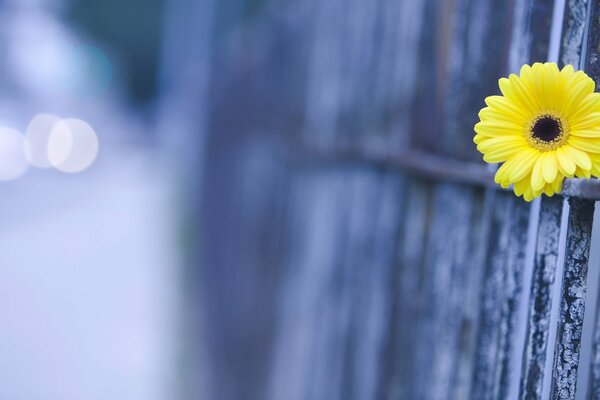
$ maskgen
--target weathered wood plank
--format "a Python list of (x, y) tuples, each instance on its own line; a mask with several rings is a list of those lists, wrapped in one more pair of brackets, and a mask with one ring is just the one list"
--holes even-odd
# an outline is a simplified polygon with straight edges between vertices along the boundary
[(522, 298), (523, 275), (526, 253), (530, 206), (507, 193), (498, 194), (494, 210), (494, 217), (491, 222), (492, 230), (490, 237), (490, 250), (484, 288), (482, 293), (481, 320), (479, 335), (477, 362), (474, 369), (475, 373), (473, 389), (471, 395), (471, 399), (507, 399), (513, 365), (515, 360), (514, 345), (516, 339), (517, 311)]
[(511, 198), (505, 195), (494, 198), (493, 208), (493, 216), (490, 222), (491, 230), (489, 237), (488, 254), (480, 310), (480, 322), (477, 349), (477, 354), (474, 371), (474, 380), (470, 398), (485, 400), (494, 398), (495, 378), (497, 374), (500, 336), (501, 305), (504, 299), (504, 290), (509, 241), (510, 237), (510, 224)]
[(342, 170), (328, 172), (295, 174), (290, 199), (289, 222), (293, 229), (288, 255), (288, 270), (280, 288), (277, 332), (274, 343), (275, 348), (269, 380), (269, 399), (302, 400), (308, 398), (323, 399), (314, 386), (328, 382), (321, 390), (325, 390), (331, 386), (338, 387), (340, 369), (335, 369), (330, 365), (332, 356), (337, 354), (337, 337), (333, 329), (341, 325), (345, 317), (340, 311), (334, 295), (328, 296), (331, 286), (336, 284), (341, 249), (345, 247), (348, 215), (346, 196), (342, 190), (348, 185), (348, 176)]
[(586, 65), (582, 65), (584, 60), (582, 58), (584, 43), (584, 37), (589, 18), (589, 0), (570, 0), (565, 2), (564, 18), (563, 22), (562, 39), (560, 48), (559, 63), (560, 66), (570, 64), (576, 67), (585, 67), (586, 71), (590, 72)]
[(590, 374), (588, 398), (591, 400), (600, 400), (600, 295), (597, 298), (596, 318), (594, 326), (593, 342), (592, 346), (591, 369)]
[(517, 348), (515, 344), (518, 339), (518, 311), (523, 300), (524, 273), (527, 257), (528, 235), (529, 221), (531, 209), (529, 205), (519, 199), (512, 198), (510, 193), (511, 199), (510, 224), (510, 237), (508, 246), (505, 282), (505, 296), (500, 318), (500, 337), (496, 376), (496, 384), (494, 388), (494, 398), (499, 400), (509, 398), (509, 390), (517, 383), (512, 381), (514, 367), (520, 358), (515, 352)]
[(520, 399), (541, 399), (548, 342), (548, 335), (550, 327), (550, 316), (552, 300), (552, 288), (554, 281), (558, 258), (559, 241), (561, 220), (563, 205), (563, 199), (559, 197), (542, 197), (541, 203), (539, 224), (530, 298), (526, 343), (523, 364), (523, 372), (520, 390)]
[(566, 246), (566, 252), (562, 282), (560, 310), (553, 373), (553, 381), (552, 398), (564, 400), (575, 398), (579, 357), (585, 307), (586, 283), (589, 252), (590, 248), (594, 206), (594, 202), (586, 200), (569, 199), (570, 208), (567, 231)]
[[(389, 326), (388, 318), (392, 304), (392, 282), (394, 259), (400, 227), (400, 214), (403, 203), (403, 187), (401, 178), (392, 174), (383, 175), (377, 170), (368, 170), (360, 174), (362, 182), (353, 188), (350, 221), (350, 240), (346, 250), (347, 254), (343, 267), (350, 271), (350, 286), (347, 293), (351, 306), (351, 313), (346, 340), (343, 369), (344, 375), (341, 398), (351, 400), (377, 400), (381, 375), (383, 368), (383, 351), (388, 334)], [(364, 229), (370, 225), (371, 229)]]
[(403, 214), (400, 219), (402, 223), (398, 243), (397, 260), (394, 266), (394, 272), (392, 284), (392, 307), (390, 311), (390, 325), (388, 341), (385, 351), (385, 367), (382, 372), (379, 399), (391, 400), (416, 398), (417, 388), (415, 384), (415, 361), (419, 347), (419, 338), (416, 325), (421, 314), (423, 299), (422, 289), (424, 256), (430, 210), (430, 185), (418, 179), (411, 178), (407, 180), (405, 198), (403, 205)]
[[(481, 240), (481, 232), (476, 227), (481, 221), (481, 206), (473, 191), (448, 184), (435, 185), (433, 192), (431, 224), (427, 240), (427, 248), (423, 274), (423, 286), (421, 298), (423, 303), (418, 324), (418, 347), (415, 363), (415, 383), (417, 390), (415, 399), (453, 399), (457, 392), (464, 393), (465, 388), (459, 386), (468, 383), (461, 380), (458, 367), (463, 356), (462, 352), (469, 353), (472, 358), (473, 344), (469, 341), (471, 329), (477, 326), (477, 313), (470, 314), (466, 299), (472, 298), (471, 291), (479, 294), (480, 286), (477, 278), (483, 271), (479, 268), (470, 268), (473, 263), (472, 242), (474, 236)], [(452, 209), (453, 213), (448, 213), (447, 209)]]

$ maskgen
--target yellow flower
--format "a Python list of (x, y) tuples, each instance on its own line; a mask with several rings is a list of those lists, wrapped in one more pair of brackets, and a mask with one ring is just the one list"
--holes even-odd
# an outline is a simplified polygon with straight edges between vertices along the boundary
[(509, 78), (500, 78), (499, 85), (503, 96), (490, 96), (485, 99), (487, 106), (479, 112), (480, 122), (476, 123), (474, 140), (486, 163), (502, 163), (495, 176), (495, 182), (506, 188), (512, 184), (515, 194), (529, 201), (543, 193), (549, 196), (561, 191), (564, 177), (583, 177), (600, 176), (600, 93), (594, 93), (595, 85), (593, 80), (582, 71), (575, 72), (570, 64), (559, 70), (555, 63), (536, 63), (531, 66), (525, 65), (521, 68), (520, 75), (511, 74)]

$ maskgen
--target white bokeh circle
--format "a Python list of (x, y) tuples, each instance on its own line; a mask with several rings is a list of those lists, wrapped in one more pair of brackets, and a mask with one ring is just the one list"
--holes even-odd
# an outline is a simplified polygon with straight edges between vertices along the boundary
[(57, 169), (63, 172), (72, 173), (80, 172), (88, 168), (95, 160), (98, 154), (99, 144), (98, 138), (93, 128), (86, 122), (79, 119), (70, 118), (63, 119), (55, 123), (50, 133), (48, 140), (47, 154), (49, 162)]
[(48, 157), (48, 144), (50, 135), (56, 123), (57, 123), (61, 120), (58, 116), (51, 114), (37, 114), (31, 121), (25, 133), (25, 152), (27, 160), (31, 165), (41, 168), (49, 168), (53, 166)]

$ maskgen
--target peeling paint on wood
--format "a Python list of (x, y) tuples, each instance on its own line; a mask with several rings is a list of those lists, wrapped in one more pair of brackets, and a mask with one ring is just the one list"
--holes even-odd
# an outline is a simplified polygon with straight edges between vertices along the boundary
[(590, 249), (594, 206), (594, 202), (587, 200), (569, 199), (570, 208), (567, 231), (565, 260), (563, 274), (557, 337), (553, 374), (552, 399), (561, 400), (574, 399), (575, 397), (583, 321), (585, 307), (586, 283), (589, 253)]
[(584, 35), (589, 17), (588, 10), (589, 0), (567, 0), (565, 6), (565, 11), (563, 27), (562, 40), (559, 59), (559, 66), (570, 64), (577, 68), (579, 67), (582, 61), (582, 51), (584, 44)]

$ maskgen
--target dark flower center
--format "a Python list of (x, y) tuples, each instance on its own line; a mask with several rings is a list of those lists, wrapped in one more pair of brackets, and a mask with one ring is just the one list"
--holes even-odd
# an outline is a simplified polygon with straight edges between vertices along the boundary
[(550, 116), (545, 115), (547, 116), (543, 116), (536, 121), (531, 130), (533, 138), (535, 138), (545, 142), (552, 142), (556, 140), (561, 135), (562, 131), (562, 126), (560, 121)]

